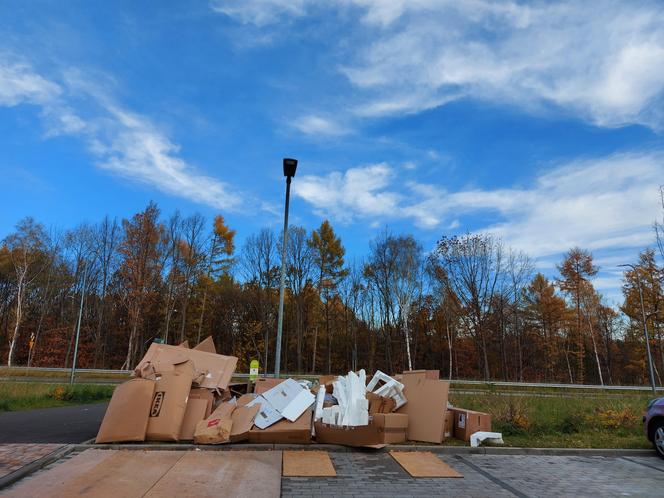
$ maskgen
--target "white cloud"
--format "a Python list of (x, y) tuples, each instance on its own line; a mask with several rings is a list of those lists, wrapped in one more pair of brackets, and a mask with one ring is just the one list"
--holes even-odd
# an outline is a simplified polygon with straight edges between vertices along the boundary
[[(652, 223), (660, 214), (658, 187), (664, 175), (664, 152), (620, 154), (598, 159), (582, 160), (555, 167), (535, 178), (530, 186), (504, 189), (472, 189), (449, 192), (434, 186), (413, 182), (399, 186), (393, 169), (387, 163), (349, 169), (345, 173), (334, 172), (324, 176), (306, 176), (297, 181), (295, 194), (306, 200), (320, 213), (345, 222), (356, 220), (411, 220), (423, 229), (450, 229), (459, 225), (458, 219), (465, 217), (474, 229), (495, 233), (511, 246), (538, 258), (556, 256), (576, 245), (592, 250), (645, 247), (652, 242)], [(497, 223), (483, 225), (477, 221), (484, 213), (501, 218)]]
[(611, 0), (518, 3), (510, 0), (333, 0), (329, 3), (310, 0), (245, 0), (241, 2), (220, 1), (213, 3), (213, 8), (243, 22), (265, 27), (285, 18), (299, 19), (307, 15), (328, 13), (310, 7), (323, 5), (346, 14), (326, 17), (345, 24), (333, 53), (340, 54), (339, 68), (357, 90), (347, 97), (356, 114), (365, 117), (415, 113), (440, 106), (460, 98), (471, 98), (517, 106), (530, 112), (546, 112), (557, 109), (599, 125), (610, 127), (636, 123), (659, 129), (664, 126), (664, 9), (659, 1), (623, 2)]
[(534, 108), (546, 103), (561, 107), (601, 125), (614, 126), (629, 123), (642, 123), (654, 126), (661, 125), (662, 114), (654, 115), (649, 106), (662, 102), (664, 83), (664, 12), (658, 3), (628, 4), (608, 1), (587, 3), (571, 2), (541, 3), (525, 5), (508, 2), (440, 2), (432, 1), (396, 2), (396, 6), (379, 1), (360, 1), (366, 8), (365, 23), (378, 28), (374, 38), (364, 49), (358, 59), (345, 67), (344, 72), (355, 85), (371, 91), (368, 102), (358, 107), (359, 113), (379, 115), (394, 112), (420, 111), (465, 96)]
[(42, 104), (49, 102), (58, 97), (61, 91), (60, 86), (43, 78), (39, 75), (34, 73), (28, 65), (19, 63), (9, 63), (0, 65), (0, 105), (5, 106), (15, 106), (23, 103)]
[(240, 197), (230, 192), (229, 186), (214, 178), (201, 174), (191, 165), (179, 156), (179, 146), (174, 143), (147, 118), (118, 106), (104, 90), (88, 81), (70, 75), (58, 83), (45, 78), (36, 72), (27, 64), (4, 64), (0, 59), (0, 106), (15, 106), (23, 103), (37, 105), (41, 108), (47, 130), (45, 136), (68, 135), (80, 136), (87, 144), (99, 167), (130, 180), (143, 183), (170, 194), (220, 209), (234, 209), (240, 205)]
[(298, 118), (292, 125), (301, 132), (308, 135), (319, 136), (340, 136), (345, 134), (349, 131), (337, 122), (327, 118), (317, 115), (308, 115)]
[(252, 24), (260, 27), (278, 22), (281, 18), (289, 16), (294, 16), (298, 17), (304, 15), (305, 0), (212, 0), (211, 5), (212, 9), (217, 12), (228, 16), (238, 20), (244, 24)]

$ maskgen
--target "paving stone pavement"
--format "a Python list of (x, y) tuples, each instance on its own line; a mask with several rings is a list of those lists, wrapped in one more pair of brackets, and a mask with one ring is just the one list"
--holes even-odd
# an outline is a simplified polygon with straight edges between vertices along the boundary
[(282, 478), (282, 497), (319, 497), (330, 496), (339, 497), (360, 496), (364, 497), (447, 496), (495, 497), (510, 496), (529, 497), (592, 496), (597, 498), (619, 496), (659, 497), (664, 496), (664, 460), (646, 457), (600, 457), (501, 455), (443, 455), (438, 457), (464, 475), (464, 479), (438, 478), (412, 478), (386, 453), (353, 452), (349, 453), (329, 453), (338, 474), (336, 478)]
[(61, 444), (0, 444), (0, 478), (15, 471), (24, 466), (49, 454), (62, 446)]

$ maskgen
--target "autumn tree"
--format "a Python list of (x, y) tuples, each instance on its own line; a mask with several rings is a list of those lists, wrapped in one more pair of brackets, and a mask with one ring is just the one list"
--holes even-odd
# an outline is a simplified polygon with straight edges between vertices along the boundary
[(575, 311), (575, 324), (573, 328), (574, 334), (571, 343), (575, 343), (576, 347), (576, 358), (577, 376), (576, 380), (579, 384), (584, 382), (585, 374), (584, 360), (585, 360), (585, 343), (583, 331), (582, 300), (584, 288), (597, 273), (599, 269), (593, 263), (593, 258), (591, 253), (585, 250), (575, 247), (565, 254), (563, 262), (557, 268), (561, 276), (558, 282), (560, 289), (572, 299)]
[(5, 238), (3, 244), (6, 248), (12, 263), (15, 275), (15, 292), (14, 329), (9, 342), (9, 350), (7, 360), (7, 365), (12, 366), (23, 317), (26, 294), (34, 280), (38, 277), (45, 267), (45, 250), (48, 238), (43, 226), (32, 218), (28, 217), (18, 222), (16, 226), (16, 231)]
[(486, 380), (490, 379), (490, 373), (488, 353), (488, 339), (489, 335), (488, 324), (495, 302), (493, 298), (504, 277), (504, 259), (502, 243), (489, 234), (468, 234), (460, 236), (443, 237), (438, 243), (432, 255), (436, 260), (447, 280), (447, 284), (458, 299), (464, 310), (461, 319), (474, 337), (480, 360), (479, 368)]
[(223, 274), (228, 274), (234, 261), (232, 257), (235, 249), (234, 242), (236, 231), (229, 228), (221, 214), (214, 217), (212, 234), (208, 250), (207, 262), (203, 286), (203, 295), (200, 314), (198, 323), (197, 342), (200, 342), (208, 295), (211, 279), (218, 278)]
[(142, 318), (142, 310), (155, 290), (160, 280), (161, 264), (160, 244), (163, 240), (165, 228), (159, 221), (159, 208), (151, 201), (144, 211), (122, 221), (123, 233), (123, 239), (118, 250), (122, 260), (119, 271), (124, 287), (124, 299), (129, 312), (130, 332), (127, 344), (127, 353), (123, 368), (131, 368), (135, 361), (138, 352), (139, 338), (138, 334)]
[[(316, 276), (317, 289), (324, 302), (325, 314), (325, 323), (327, 343), (327, 372), (331, 374), (331, 365), (332, 343), (329, 312), (330, 299), (337, 287), (340, 280), (346, 276), (348, 272), (344, 267), (344, 260), (345, 250), (339, 237), (338, 238), (328, 220), (324, 220), (318, 229), (313, 231), (308, 243), (312, 250)], [(315, 356), (314, 358), (314, 370), (315, 368)]]
[(542, 348), (536, 348), (542, 352), (541, 358), (543, 362), (544, 382), (555, 380), (555, 367), (558, 363), (560, 352), (560, 335), (566, 316), (566, 304), (563, 298), (556, 295), (555, 286), (542, 273), (537, 273), (531, 282), (523, 292), (524, 312), (529, 329), (535, 332), (539, 338)]

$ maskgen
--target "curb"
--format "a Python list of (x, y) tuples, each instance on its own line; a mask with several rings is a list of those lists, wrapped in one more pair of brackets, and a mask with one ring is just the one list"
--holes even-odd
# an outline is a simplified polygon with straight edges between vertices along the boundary
[(29, 463), (20, 468), (15, 471), (0, 478), (0, 490), (5, 488), (52, 463), (74, 451), (74, 445), (66, 445), (66, 446), (59, 448), (39, 459)]
[(80, 444), (72, 445), (72, 450), (81, 451), (88, 449), (146, 451), (160, 450), (165, 451), (273, 451), (296, 450), (313, 451), (313, 450), (345, 453), (354, 452), (425, 451), (446, 455), (478, 455), (513, 456), (521, 455), (544, 456), (618, 457), (626, 456), (639, 457), (657, 457), (656, 453), (652, 450), (642, 449), (619, 449), (571, 448), (532, 448), (510, 447), (484, 447), (417, 445), (388, 445), (378, 450), (369, 448), (351, 447), (329, 444), (235, 444), (203, 445), (172, 443), (152, 443), (142, 444)]

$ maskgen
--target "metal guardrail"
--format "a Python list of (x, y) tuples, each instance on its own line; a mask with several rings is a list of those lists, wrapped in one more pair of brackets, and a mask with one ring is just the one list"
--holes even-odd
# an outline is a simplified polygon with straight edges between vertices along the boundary
[[(508, 387), (546, 388), (561, 389), (598, 390), (617, 391), (649, 391), (653, 388), (649, 386), (627, 386), (605, 385), (596, 385), (553, 383), (519, 382), (452, 379), (450, 384), (459, 384), (485, 386)], [(12, 370), (21, 371), (33, 371), (69, 373), (71, 369), (67, 368), (32, 367), (17, 366), (12, 367), (0, 367), (0, 370), (10, 374)], [(75, 373), (112, 374), (124, 374), (129, 375), (133, 370), (101, 369), (81, 369), (77, 368)], [(239, 378), (248, 378), (250, 374), (244, 373), (235, 373), (232, 377)], [(294, 374), (294, 376), (308, 378), (318, 376), (314, 374)], [(656, 387), (657, 391), (664, 392), (664, 387)], [(265, 374), (264, 377), (273, 377), (273, 374)], [(286, 378), (289, 374), (283, 374)]]

